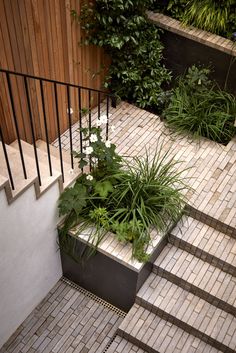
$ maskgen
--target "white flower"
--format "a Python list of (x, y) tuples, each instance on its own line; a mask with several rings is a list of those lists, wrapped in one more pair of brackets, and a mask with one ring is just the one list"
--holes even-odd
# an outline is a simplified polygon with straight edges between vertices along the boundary
[(91, 134), (89, 140), (90, 138), (90, 142), (97, 142), (98, 140), (98, 138), (96, 134)]
[(85, 149), (85, 154), (88, 155), (92, 154), (93, 150), (93, 147), (91, 146), (87, 147)]
[(111, 131), (114, 132), (115, 130), (115, 126), (113, 125), (111, 125)]
[(108, 139), (105, 143), (105, 145), (108, 149), (109, 148), (111, 147), (111, 143)]
[(96, 124), (98, 127), (101, 126), (102, 123), (101, 122), (99, 119), (97, 119)]
[(100, 115), (100, 120), (101, 124), (106, 124), (108, 120), (108, 119), (107, 115), (102, 115), (101, 117)]
[(92, 181), (93, 180), (93, 176), (89, 174), (89, 175), (86, 176), (86, 180)]

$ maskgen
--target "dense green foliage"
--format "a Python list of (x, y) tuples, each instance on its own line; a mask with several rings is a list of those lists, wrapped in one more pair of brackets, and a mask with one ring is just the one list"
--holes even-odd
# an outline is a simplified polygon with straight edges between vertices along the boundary
[(213, 33), (222, 35), (230, 38), (232, 35), (232, 33), (236, 31), (236, 0), (224, 0), (220, 1), (216, 0), (170, 0), (165, 7), (158, 5), (158, 0), (153, 7), (181, 21), (187, 25), (192, 25), (199, 28), (209, 31)]
[[(181, 173), (176, 171), (176, 162), (166, 153), (162, 154), (160, 149), (151, 160), (147, 155), (143, 158), (136, 158), (129, 163), (124, 161), (115, 151), (115, 145), (102, 141), (100, 128), (92, 128), (91, 132), (83, 130), (85, 143), (91, 142), (86, 148), (89, 157), (82, 153), (75, 153), (83, 167), (89, 162), (92, 168), (90, 174), (84, 174), (78, 178), (74, 186), (65, 190), (60, 197), (59, 206), (60, 215), (66, 216), (64, 225), (60, 232), (60, 244), (63, 250), (75, 258), (73, 238), (67, 235), (70, 228), (79, 224), (77, 231), (79, 233), (91, 226), (95, 226), (95, 230), (91, 232), (90, 237), (94, 251), (108, 230), (114, 232), (120, 241), (132, 243), (133, 257), (141, 261), (148, 261), (146, 250), (151, 241), (150, 233), (154, 226), (159, 232), (165, 232), (172, 223), (178, 221), (182, 214), (184, 203), (184, 198), (181, 193), (182, 189), (186, 187), (181, 178)], [(92, 254), (84, 253), (85, 257)]]
[(206, 68), (198, 68), (195, 66), (189, 68), (187, 74), (179, 78), (177, 87), (173, 89), (169, 105), (164, 112), (164, 116), (167, 124), (172, 130), (178, 133), (192, 134), (195, 137), (203, 136), (217, 142), (226, 144), (234, 135), (236, 130), (234, 126), (236, 115), (236, 101), (235, 97), (228, 93), (219, 89), (208, 77), (210, 73), (210, 70)]
[(159, 29), (154, 25), (149, 23), (145, 15), (145, 11), (152, 2), (152, 0), (98, 0), (93, 3), (85, 2), (79, 15), (73, 10), (72, 15), (80, 22), (85, 35), (83, 43), (97, 45), (103, 47), (109, 55), (111, 59), (108, 76), (104, 86), (121, 98), (134, 103), (143, 108), (151, 108), (160, 104), (160, 93), (163, 93), (163, 83), (170, 81), (170, 74), (161, 63), (163, 47), (159, 39)]

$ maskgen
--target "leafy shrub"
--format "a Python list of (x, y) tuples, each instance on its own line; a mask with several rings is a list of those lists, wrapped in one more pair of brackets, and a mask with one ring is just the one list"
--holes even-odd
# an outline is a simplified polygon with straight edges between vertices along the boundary
[(163, 83), (170, 81), (170, 74), (165, 67), (161, 64), (163, 47), (160, 41), (159, 34), (160, 30), (154, 25), (148, 22), (145, 14), (145, 10), (152, 0), (98, 0), (94, 3), (85, 3), (79, 15), (73, 10), (72, 15), (80, 22), (85, 34), (83, 43), (97, 45), (103, 47), (109, 55), (111, 59), (111, 63), (105, 86), (118, 96), (129, 101), (134, 103), (143, 108), (151, 108), (159, 104), (158, 95), (163, 92)]
[(181, 21), (187, 25), (192, 25), (199, 28), (209, 31), (213, 33), (222, 35), (231, 38), (232, 34), (236, 29), (236, 0), (225, 0), (221, 1), (215, 0), (170, 0), (164, 8), (156, 3), (157, 9)]
[(201, 136), (206, 137), (214, 141), (225, 144), (234, 136), (235, 132), (234, 124), (236, 116), (236, 101), (234, 96), (226, 92), (219, 89), (208, 77), (210, 73), (210, 70), (206, 68), (199, 68), (193, 66), (187, 70), (187, 74), (179, 78), (177, 86), (172, 93), (169, 106), (164, 110), (164, 115), (167, 125), (174, 131), (178, 133), (191, 134), (195, 137), (199, 138)]
[[(107, 231), (115, 232), (118, 240), (132, 243), (133, 257), (141, 261), (148, 261), (146, 250), (151, 241), (150, 233), (154, 226), (160, 232), (165, 232), (173, 222), (177, 222), (182, 213), (184, 205), (184, 198), (181, 193), (185, 185), (181, 177), (181, 173), (175, 170), (176, 162), (166, 153), (157, 152), (151, 161), (147, 154), (145, 158), (135, 158), (132, 163), (125, 162), (115, 151), (115, 145), (105, 142), (101, 138), (101, 129), (93, 127), (91, 131), (83, 130), (85, 143), (90, 142), (86, 149), (89, 159), (83, 154), (75, 152), (75, 156), (79, 158), (80, 164), (84, 167), (86, 163), (92, 163), (91, 174), (84, 174), (78, 178), (74, 186), (65, 190), (60, 197), (59, 206), (60, 215), (66, 216), (64, 225), (60, 232), (60, 244), (63, 250), (76, 259), (72, 237), (67, 236), (68, 230), (79, 223), (78, 233), (91, 225), (95, 226), (95, 231), (91, 232), (90, 238), (95, 250)], [(92, 252), (83, 254), (86, 258)]]
[(157, 10), (161, 12), (163, 12), (167, 15), (171, 16), (176, 19), (181, 20), (185, 10), (187, 4), (189, 0), (175, 0), (165, 1), (161, 2), (157, 0), (154, 3), (151, 7), (152, 10)]

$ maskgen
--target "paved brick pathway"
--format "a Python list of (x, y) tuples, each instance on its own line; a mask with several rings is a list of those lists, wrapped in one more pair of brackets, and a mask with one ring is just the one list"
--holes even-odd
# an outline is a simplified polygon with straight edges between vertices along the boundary
[(7, 343), (0, 349), (0, 353), (72, 353), (103, 353), (107, 345), (115, 333), (124, 316), (120, 310), (114, 311), (101, 300), (97, 301), (94, 296), (89, 296), (86, 291), (78, 290), (62, 280), (57, 283), (47, 296), (30, 315), (17, 330)]

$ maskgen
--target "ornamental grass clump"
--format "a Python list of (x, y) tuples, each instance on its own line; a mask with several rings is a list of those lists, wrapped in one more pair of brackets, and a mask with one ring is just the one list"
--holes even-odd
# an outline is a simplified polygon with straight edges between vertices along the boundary
[(188, 69), (187, 74), (180, 77), (177, 82), (177, 86), (173, 89), (169, 104), (163, 114), (166, 120), (168, 127), (173, 131), (180, 134), (187, 134), (195, 138), (205, 137), (219, 143), (226, 144), (230, 141), (235, 134), (236, 130), (234, 125), (236, 117), (236, 101), (235, 97), (227, 92), (220, 89), (209, 78), (210, 70), (207, 68), (198, 68), (195, 65)]
[(115, 145), (102, 139), (102, 127), (93, 127), (89, 130), (83, 129), (86, 154), (74, 152), (79, 161), (80, 168), (91, 165), (91, 173), (80, 176), (73, 187), (66, 189), (62, 194), (59, 201), (59, 207), (60, 215), (65, 216), (64, 225), (60, 231), (60, 244), (63, 250), (76, 259), (75, 244), (72, 237), (68, 236), (68, 231), (73, 227), (77, 226), (77, 234), (88, 228), (92, 229), (89, 240), (92, 245), (88, 253), (82, 251), (79, 255), (86, 258), (92, 254), (108, 231), (113, 232), (119, 241), (131, 243), (133, 257), (142, 262), (148, 261), (147, 248), (151, 241), (150, 233), (153, 228), (162, 233), (166, 232), (170, 226), (177, 222), (182, 214), (185, 203), (182, 191), (186, 186), (181, 176), (181, 172), (176, 171), (176, 162), (170, 157), (168, 152), (164, 153), (161, 147), (151, 159), (147, 152), (144, 158), (137, 157), (129, 161), (124, 159), (117, 154)]

